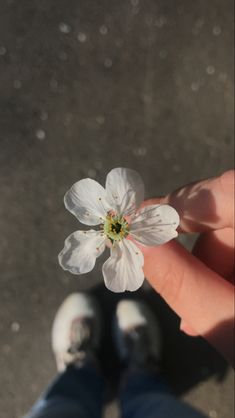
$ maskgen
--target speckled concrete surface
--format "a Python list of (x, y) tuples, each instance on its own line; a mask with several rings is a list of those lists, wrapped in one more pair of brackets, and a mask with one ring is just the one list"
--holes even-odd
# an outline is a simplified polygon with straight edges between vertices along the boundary
[[(119, 165), (134, 168), (140, 172), (145, 182), (147, 196), (162, 194), (182, 184), (204, 177), (216, 175), (233, 166), (233, 0), (194, 1), (190, 0), (127, 0), (123, 1), (59, 0), (0, 0), (0, 188), (1, 192), (0, 213), (0, 293), (1, 297), (0, 314), (1, 351), (0, 368), (0, 416), (4, 418), (21, 417), (56, 372), (50, 348), (50, 326), (57, 307), (68, 293), (75, 290), (91, 288), (101, 283), (100, 266), (90, 274), (79, 279), (61, 270), (57, 262), (57, 254), (62, 247), (64, 238), (77, 227), (76, 221), (63, 207), (62, 197), (70, 184), (87, 175), (103, 183), (108, 170)], [(233, 418), (233, 375), (220, 358), (205, 344), (177, 334), (178, 319), (174, 318), (175, 341), (173, 357), (168, 346), (168, 364), (175, 386), (183, 387), (181, 395), (212, 417)], [(194, 364), (196, 354), (200, 372), (196, 379), (192, 379), (188, 366)], [(109, 303), (111, 295), (101, 287), (102, 300)], [(107, 416), (116, 416), (111, 406)], [(165, 316), (173, 314), (165, 307)], [(197, 343), (201, 347), (197, 356)]]

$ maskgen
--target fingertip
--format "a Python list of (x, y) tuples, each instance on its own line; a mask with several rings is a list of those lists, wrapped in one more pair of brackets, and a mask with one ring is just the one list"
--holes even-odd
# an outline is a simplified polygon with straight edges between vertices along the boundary
[(200, 336), (199, 335), (186, 321), (182, 319), (180, 323), (180, 330), (189, 336), (194, 337)]
[(225, 185), (231, 185), (233, 186), (235, 182), (235, 170), (229, 170), (225, 172), (220, 176), (221, 182)]

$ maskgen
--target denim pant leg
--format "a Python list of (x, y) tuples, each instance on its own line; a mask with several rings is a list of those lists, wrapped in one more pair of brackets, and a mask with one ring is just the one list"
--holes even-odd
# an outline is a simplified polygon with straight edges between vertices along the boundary
[(142, 372), (137, 373), (134, 373), (128, 376), (123, 385), (120, 394), (120, 399), (122, 415), (122, 418), (200, 418), (204, 418), (206, 417), (186, 404), (176, 399), (170, 392), (162, 377), (159, 375), (150, 374)]
[(64, 373), (60, 374), (42, 396), (25, 418), (100, 418), (102, 410), (102, 400), (104, 381), (97, 371), (90, 367), (76, 368), (72, 366), (69, 366)]

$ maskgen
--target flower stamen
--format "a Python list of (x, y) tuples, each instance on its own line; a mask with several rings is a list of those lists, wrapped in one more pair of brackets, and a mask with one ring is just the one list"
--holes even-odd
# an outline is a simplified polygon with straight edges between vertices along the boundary
[(129, 225), (125, 218), (122, 216), (116, 214), (110, 213), (108, 213), (104, 222), (103, 228), (104, 232), (109, 239), (112, 243), (115, 241), (120, 241), (124, 238), (129, 234)]

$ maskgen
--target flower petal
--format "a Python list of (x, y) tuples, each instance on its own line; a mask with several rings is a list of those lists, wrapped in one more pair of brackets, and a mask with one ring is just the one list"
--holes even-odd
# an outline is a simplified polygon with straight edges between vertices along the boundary
[(99, 183), (92, 179), (87, 178), (79, 181), (74, 184), (69, 191), (65, 194), (64, 201), (66, 208), (77, 217), (80, 222), (87, 225), (96, 225), (100, 224), (102, 219), (111, 208), (107, 201), (107, 194), (105, 190)]
[(179, 216), (176, 210), (172, 207), (168, 205), (151, 205), (143, 208), (139, 211), (137, 217), (132, 222), (130, 229), (130, 235), (137, 241), (143, 244), (148, 246), (155, 245), (159, 245), (165, 243), (174, 238), (178, 236), (176, 229), (179, 224)]
[(63, 249), (60, 253), (58, 257), (60, 265), (64, 270), (68, 270), (74, 274), (83, 274), (88, 272), (92, 270), (95, 266), (96, 258), (100, 256), (103, 252), (105, 248), (105, 237), (98, 231), (92, 230), (87, 231), (77, 231), (68, 236), (65, 241), (65, 245)]
[(123, 168), (115, 168), (108, 173), (106, 180), (106, 188), (108, 196), (110, 202), (114, 203), (116, 209), (119, 214), (128, 214), (128, 212), (134, 209), (139, 207), (144, 198), (144, 185), (142, 180), (139, 174), (135, 171), (131, 169)]
[(124, 292), (125, 290), (134, 291), (138, 289), (142, 284), (144, 280), (144, 274), (142, 269), (144, 262), (144, 258), (141, 252), (134, 243), (129, 240), (125, 239), (118, 244), (112, 247), (111, 251), (111, 255), (109, 259), (105, 262), (102, 269), (104, 278), (105, 284), (107, 288), (114, 292)]

